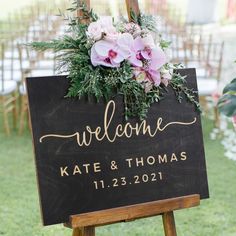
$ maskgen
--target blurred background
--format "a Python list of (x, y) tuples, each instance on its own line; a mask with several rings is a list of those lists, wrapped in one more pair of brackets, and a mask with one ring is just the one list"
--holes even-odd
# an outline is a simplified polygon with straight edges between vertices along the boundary
[[(210, 201), (205, 201), (202, 208), (190, 210), (186, 213), (178, 213), (177, 222), (179, 235), (193, 235), (236, 236), (236, 135), (230, 120), (218, 113), (216, 105), (224, 85), (236, 77), (236, 66), (234, 62), (236, 58), (236, 0), (140, 0), (141, 11), (147, 14), (154, 14), (157, 18), (157, 26), (164, 39), (172, 42), (169, 52), (171, 61), (178, 63), (183, 63), (186, 67), (197, 68), (199, 95), (203, 110), (203, 126), (210, 187), (212, 197)], [(26, 92), (24, 81), (27, 76), (44, 76), (56, 74), (56, 64), (54, 55), (50, 53), (41, 53), (30, 50), (23, 44), (34, 41), (45, 41), (57, 38), (66, 32), (66, 23), (62, 18), (58, 17), (59, 9), (63, 12), (72, 4), (70, 0), (49, 0), (45, 1), (29, 0), (0, 0), (0, 145), (0, 235), (70, 235), (70, 232), (62, 227), (43, 228), (40, 224), (39, 210), (34, 172), (33, 155), (29, 125)], [(106, 236), (111, 235), (162, 235), (160, 222), (156, 224), (157, 219), (151, 218), (133, 223), (100, 228), (98, 235)], [(122, 15), (126, 15), (125, 0), (91, 0), (94, 11), (101, 15), (112, 15), (116, 20)], [(27, 226), (21, 226), (22, 220), (27, 222)]]

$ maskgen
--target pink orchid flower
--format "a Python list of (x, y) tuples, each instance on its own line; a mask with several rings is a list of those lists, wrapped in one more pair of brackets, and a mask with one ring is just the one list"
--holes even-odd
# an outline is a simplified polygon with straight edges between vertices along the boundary
[(153, 83), (152, 82), (148, 80), (146, 73), (143, 69), (137, 67), (133, 69), (134, 76), (137, 82), (141, 84), (145, 90), (146, 94), (147, 93), (152, 89), (153, 85)]
[(134, 66), (138, 66), (138, 65), (137, 61), (141, 61), (146, 72), (147, 79), (153, 82), (155, 86), (159, 86), (161, 82), (161, 76), (160, 71), (159, 71), (162, 66), (167, 63), (166, 55), (165, 54), (161, 48), (156, 46), (154, 48), (152, 43), (151, 43), (149, 47), (146, 43), (149, 41), (152, 42), (149, 38), (148, 40), (144, 40), (140, 37), (139, 37), (134, 40), (134, 45), (135, 57), (133, 56), (130, 61)]
[(101, 66), (112, 67), (120, 67), (120, 63), (126, 59), (127, 59), (128, 55), (126, 51), (125, 50), (121, 48), (114, 42), (109, 41), (105, 40), (100, 40), (94, 44), (91, 50), (91, 61), (94, 66), (103, 65)]
[(153, 87), (154, 83), (157, 87), (161, 82), (161, 80), (160, 73), (156, 71), (148, 71), (141, 68), (135, 67), (133, 73), (134, 71), (134, 76), (137, 82), (141, 84), (144, 88), (146, 93), (150, 92), (150, 91)]
[(161, 83), (161, 75), (159, 71), (157, 70), (153, 70), (149, 68), (146, 72), (147, 76), (148, 79), (153, 82), (155, 86), (159, 86)]
[(159, 70), (167, 61), (166, 55), (165, 54), (161, 48), (154, 45), (154, 40), (152, 40), (151, 35), (145, 38), (137, 37), (135, 40), (132, 35), (128, 33), (124, 33), (118, 40), (118, 45), (129, 54), (128, 60), (129, 60), (131, 64), (135, 67), (141, 68), (141, 70), (145, 72), (146, 76), (146, 79), (153, 82), (156, 86), (159, 86), (161, 82), (161, 75)]
[(166, 56), (164, 52), (161, 48), (157, 46), (153, 47), (153, 43), (152, 43), (149, 45), (147, 45), (147, 41), (153, 42), (149, 40), (146, 40), (146, 38), (142, 39), (141, 37), (137, 37), (134, 41), (133, 52), (136, 54), (132, 57), (131, 58), (131, 63), (135, 66), (140, 63), (137, 63), (137, 60), (142, 62), (146, 61), (148, 63), (147, 66), (152, 70), (157, 70), (161, 68), (167, 61)]
[[(143, 68), (135, 67), (134, 70), (134, 74), (136, 81), (142, 84), (146, 84), (145, 87), (144, 85), (146, 93), (147, 91), (148, 93), (151, 88), (150, 89), (150, 84), (157, 86), (159, 86), (161, 82), (161, 75), (159, 71), (155, 70), (147, 70)], [(148, 84), (148, 92), (147, 90), (146, 86)]]

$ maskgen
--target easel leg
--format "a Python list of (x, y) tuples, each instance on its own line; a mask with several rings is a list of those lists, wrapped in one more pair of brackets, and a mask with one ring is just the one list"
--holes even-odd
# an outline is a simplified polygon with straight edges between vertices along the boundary
[(73, 229), (73, 233), (72, 236), (95, 236), (95, 227), (85, 227), (83, 228), (79, 228)]
[(174, 215), (173, 211), (169, 212), (163, 213), (162, 217), (163, 221), (164, 228), (165, 234), (165, 236), (177, 236), (177, 232), (176, 231)]

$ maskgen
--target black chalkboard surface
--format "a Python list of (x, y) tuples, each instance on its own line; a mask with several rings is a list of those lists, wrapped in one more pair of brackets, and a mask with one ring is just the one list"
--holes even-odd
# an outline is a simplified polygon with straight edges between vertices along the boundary
[[(195, 110), (193, 105), (184, 101), (180, 104), (176, 99), (174, 92), (170, 89), (164, 100), (152, 106), (145, 121), (133, 120), (124, 121), (123, 103), (121, 95), (116, 97), (108, 103), (101, 101), (97, 103), (93, 101), (64, 98), (69, 85), (68, 79), (63, 76), (52, 76), (54, 77), (27, 78), (27, 86), (32, 126), (39, 191), (44, 225), (49, 225), (68, 221), (70, 215), (153, 201), (194, 194), (200, 194), (202, 199), (209, 196), (208, 189), (200, 115)], [(197, 89), (196, 80), (196, 74), (194, 69), (180, 70), (180, 73), (187, 76), (188, 86)]]

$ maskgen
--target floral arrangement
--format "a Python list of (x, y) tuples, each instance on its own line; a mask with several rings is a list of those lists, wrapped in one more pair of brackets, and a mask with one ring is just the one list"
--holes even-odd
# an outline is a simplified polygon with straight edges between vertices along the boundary
[(92, 44), (91, 53), (91, 62), (94, 67), (98, 66), (102, 66), (114, 68), (120, 68), (122, 62), (127, 61), (130, 65), (130, 67), (133, 72), (133, 78), (142, 85), (147, 94), (154, 86), (158, 87), (162, 83), (167, 86), (171, 77), (170, 71), (166, 70), (164, 66), (167, 62), (167, 58), (162, 48), (154, 43), (154, 39), (149, 31), (142, 31), (141, 27), (134, 23), (127, 23), (121, 26), (122, 27), (118, 31), (113, 24), (111, 17), (105, 17), (92, 23), (88, 26), (87, 35)]
[(41, 50), (46, 50), (51, 49), (58, 53), (58, 70), (61, 72), (68, 72), (68, 78), (70, 81), (70, 87), (66, 97), (70, 97), (95, 96), (97, 100), (104, 98), (108, 101), (115, 95), (120, 94), (124, 96), (125, 112), (126, 119), (137, 116), (141, 119), (145, 118), (149, 108), (152, 104), (161, 100), (171, 87), (174, 91), (180, 103), (184, 97), (190, 102), (194, 104), (199, 111), (199, 105), (195, 98), (196, 92), (186, 87), (184, 77), (174, 71), (183, 67), (180, 65), (171, 64), (166, 53), (170, 43), (163, 40), (158, 33), (156, 20), (153, 16), (137, 15), (131, 12), (132, 22), (129, 22), (124, 19), (118, 23), (114, 23), (112, 17), (103, 17), (99, 18), (92, 10), (88, 11), (85, 4), (76, 1), (68, 11), (74, 12), (79, 10), (83, 12), (83, 17), (62, 15), (69, 22), (70, 30), (64, 37), (48, 42), (34, 42), (30, 44), (34, 49)]

